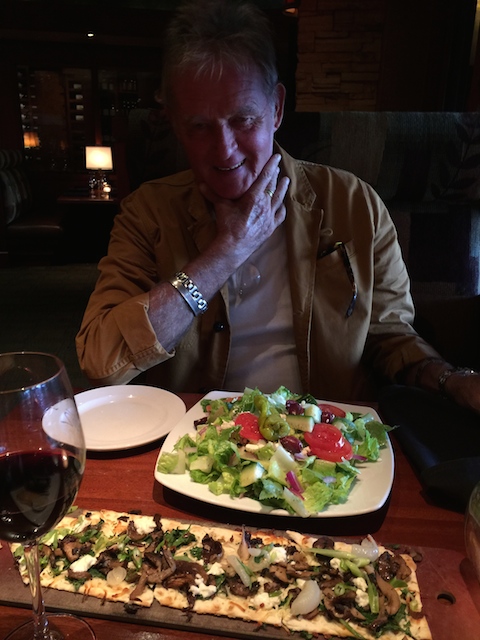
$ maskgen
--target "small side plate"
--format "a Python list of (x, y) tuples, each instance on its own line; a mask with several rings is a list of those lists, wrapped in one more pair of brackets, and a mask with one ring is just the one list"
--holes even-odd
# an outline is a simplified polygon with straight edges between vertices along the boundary
[(140, 385), (119, 385), (91, 389), (74, 395), (83, 428), (87, 449), (94, 451), (104, 451), (128, 449), (146, 444), (165, 436), (185, 414), (186, 408), (182, 400), (174, 394), (159, 388)]

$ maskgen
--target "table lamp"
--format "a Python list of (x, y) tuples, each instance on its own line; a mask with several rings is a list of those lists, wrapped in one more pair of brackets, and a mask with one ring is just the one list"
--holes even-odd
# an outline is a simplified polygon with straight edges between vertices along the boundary
[(112, 152), (111, 147), (95, 146), (86, 146), (86, 168), (92, 172), (89, 179), (90, 195), (91, 198), (102, 198), (107, 199), (110, 197), (111, 187), (107, 180), (104, 172), (113, 169)]
[(24, 144), (24, 148), (27, 149), (36, 148), (40, 146), (40, 142), (39, 137), (37, 132), (28, 130), (23, 133)]

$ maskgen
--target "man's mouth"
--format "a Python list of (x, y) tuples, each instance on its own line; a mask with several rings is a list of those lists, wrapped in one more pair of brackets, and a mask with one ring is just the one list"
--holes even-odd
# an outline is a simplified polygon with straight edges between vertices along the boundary
[(228, 171), (232, 171), (238, 168), (244, 164), (245, 163), (245, 159), (244, 159), (238, 163), (237, 164), (230, 167), (216, 167), (219, 171), (228, 172)]

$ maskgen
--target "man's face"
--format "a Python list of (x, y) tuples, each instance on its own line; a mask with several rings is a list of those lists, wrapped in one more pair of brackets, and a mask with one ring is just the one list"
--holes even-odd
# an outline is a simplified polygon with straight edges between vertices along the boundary
[(220, 77), (201, 76), (196, 79), (194, 72), (185, 71), (173, 82), (172, 120), (176, 133), (186, 152), (189, 162), (198, 182), (204, 182), (217, 196), (229, 199), (236, 199), (243, 195), (256, 178), (273, 152), (273, 137), (281, 122), (283, 112), (284, 88), (279, 84), (275, 95), (269, 99), (265, 94), (259, 71), (253, 69), (247, 76), (227, 68)]

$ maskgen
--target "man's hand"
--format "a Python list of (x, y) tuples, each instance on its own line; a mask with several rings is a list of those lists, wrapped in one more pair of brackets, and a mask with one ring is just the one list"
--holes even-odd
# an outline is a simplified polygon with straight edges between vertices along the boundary
[(234, 200), (229, 200), (218, 197), (204, 184), (198, 185), (203, 196), (212, 203), (215, 209), (217, 228), (217, 234), (215, 244), (221, 253), (228, 252), (234, 270), (244, 263), (248, 258), (275, 230), (285, 219), (286, 212), (284, 202), (289, 183), (289, 178), (283, 177), (278, 181), (280, 154), (274, 154), (269, 160), (257, 178), (241, 198)]
[[(285, 219), (286, 211), (283, 201), (289, 185), (289, 178), (283, 177), (278, 181), (280, 156), (275, 154), (269, 160), (256, 180), (242, 197), (234, 201), (220, 198), (214, 194), (204, 185), (199, 186), (202, 193), (213, 205), (215, 209), (217, 228), (217, 235), (208, 248), (184, 267), (185, 271), (194, 282), (208, 302), (224, 283), (275, 230)], [(194, 316), (178, 292), (167, 282), (161, 282), (150, 291), (148, 315), (153, 328), (164, 349), (171, 351), (191, 324)]]
[[(437, 393), (443, 393), (452, 400), (461, 406), (466, 407), (480, 414), (480, 373), (476, 372), (472, 373), (467, 369), (467, 373), (457, 370), (453, 365), (439, 357), (431, 357), (421, 361), (409, 369), (406, 375), (405, 383), (414, 386), (418, 386)], [(443, 389), (440, 388), (440, 381), (445, 372), (450, 374), (443, 382)]]

